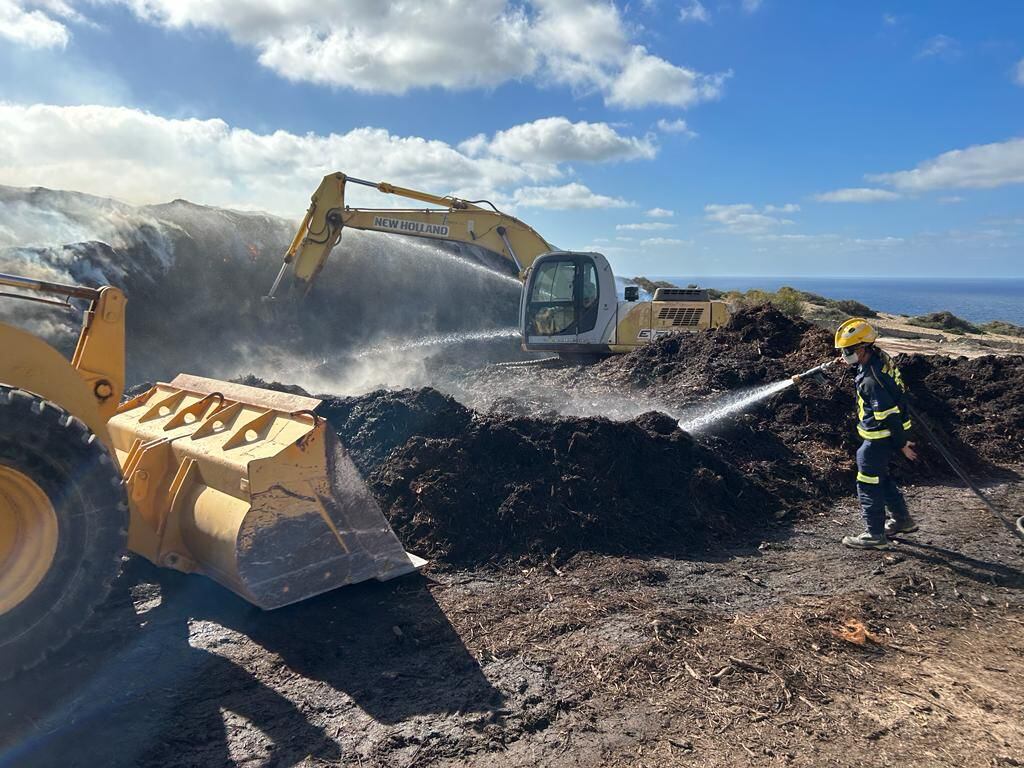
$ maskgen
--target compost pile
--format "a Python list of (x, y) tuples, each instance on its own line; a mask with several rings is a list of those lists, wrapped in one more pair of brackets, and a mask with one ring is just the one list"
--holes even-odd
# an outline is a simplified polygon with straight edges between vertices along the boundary
[(771, 495), (678, 429), (673, 418), (653, 412), (627, 423), (599, 419), (540, 419), (475, 413), (433, 388), (418, 390), (378, 391), (357, 397), (326, 399), (317, 411), (334, 427), (406, 547), (425, 557), (462, 565), (510, 559), (533, 561), (561, 558), (582, 550), (622, 553), (678, 551), (701, 544), (710, 536), (728, 536), (754, 520), (763, 519), (778, 508)]
[[(463, 565), (503, 561), (555, 561), (579, 551), (618, 553), (671, 553), (705, 545), (712, 539), (732, 536), (782, 516), (824, 510), (838, 497), (852, 495), (856, 438), (852, 371), (842, 365), (828, 370), (826, 382), (803, 382), (695, 437), (679, 429), (674, 418), (653, 412), (628, 421), (529, 414), (500, 406), (480, 413), (433, 389), (378, 391), (350, 399), (325, 396), (319, 411), (338, 433), (407, 549), (434, 560)], [(621, 391), (666, 402), (693, 402), (711, 392), (761, 385), (813, 367), (834, 356), (830, 334), (801, 320), (790, 319), (768, 306), (739, 311), (725, 327), (697, 334), (668, 337), (632, 353), (585, 368), (530, 370), (529, 375), (571, 396), (573, 385), (586, 380), (606, 381)], [(1024, 428), (1024, 357), (960, 359), (912, 356), (897, 359), (918, 407), (959, 459), (973, 471), (986, 471), (1022, 455)], [(906, 482), (951, 479), (950, 471), (917, 432), (920, 462), (901, 461), (897, 471)], [(518, 388), (509, 382), (503, 399), (514, 398)], [(494, 370), (488, 376), (522, 373)]]
[(914, 355), (899, 358), (900, 368), (908, 388), (914, 395), (914, 402), (934, 427), (956, 443), (970, 448), (976, 464), (983, 463), (999, 464), (1021, 460), (1024, 455), (1024, 356), (985, 356), (972, 359)]
[(394, 449), (403, 446), (413, 435), (425, 438), (453, 438), (466, 430), (472, 419), (472, 413), (453, 399), (431, 388), (417, 390), (380, 390), (356, 397), (343, 398), (327, 397), (318, 409), (318, 413), (325, 417), (340, 437), (360, 472), (366, 476), (379, 466)]
[(828, 332), (799, 319), (791, 319), (768, 304), (738, 311), (725, 326), (706, 332), (670, 335), (626, 355), (610, 358), (597, 365), (593, 374), (604, 379), (646, 390), (662, 397), (688, 400), (695, 394), (703, 396), (711, 392), (736, 389), (778, 380), (815, 366), (835, 356), (832, 338)]
[(555, 560), (579, 550), (619, 553), (677, 552), (704, 542), (709, 535), (728, 535), (778, 508), (771, 495), (678, 429), (673, 418), (652, 412), (629, 422), (567, 418), (550, 421), (477, 415), (466, 430), (452, 438), (413, 437), (370, 476), (370, 486), (405, 546), (421, 555), (461, 565), (502, 559)]

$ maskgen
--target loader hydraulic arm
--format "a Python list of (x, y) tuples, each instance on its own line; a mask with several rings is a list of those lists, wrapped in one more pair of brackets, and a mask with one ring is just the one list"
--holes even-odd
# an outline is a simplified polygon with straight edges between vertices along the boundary
[[(125, 372), (125, 295), (120, 289), (110, 286), (95, 288), (57, 283), (14, 275), (0, 274), (0, 286), (18, 289), (29, 293), (16, 293), (2, 292), (0, 296), (67, 307), (70, 299), (86, 300), (90, 303), (83, 317), (83, 324), (71, 363), (72, 368), (88, 387), (103, 419), (108, 420), (116, 411), (124, 388)], [(24, 366), (23, 376), (28, 376), (30, 372), (44, 379), (49, 375), (45, 366)]]
[[(492, 204), (489, 209), (478, 204), (485, 201), (468, 201), (449, 196), (439, 196), (382, 182), (371, 182), (335, 173), (325, 176), (312, 198), (310, 205), (289, 248), (269, 294), (273, 299), (291, 264), (294, 278), (293, 289), (303, 296), (309, 290), (340, 238), (345, 227), (393, 234), (471, 244), (492, 253), (521, 278), (536, 258), (555, 249), (531, 227), (513, 216), (500, 212)], [(345, 189), (348, 182), (368, 186), (383, 193), (430, 204), (438, 207), (421, 209), (387, 209), (353, 208), (345, 205)]]

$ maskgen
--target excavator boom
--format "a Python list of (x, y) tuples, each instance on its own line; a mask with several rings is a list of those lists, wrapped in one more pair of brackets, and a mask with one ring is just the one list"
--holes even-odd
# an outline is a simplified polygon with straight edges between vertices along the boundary
[[(371, 182), (335, 172), (324, 177), (311, 199), (311, 203), (289, 248), (268, 296), (275, 297), (290, 267), (293, 275), (293, 290), (301, 296), (308, 292), (341, 237), (344, 228), (349, 228), (470, 244), (493, 255), (496, 262), (522, 278), (536, 258), (555, 249), (534, 229), (520, 220), (495, 208), (481, 205), (484, 201), (468, 201), (449, 196), (439, 196), (382, 182)], [(348, 183), (371, 187), (383, 193), (430, 204), (437, 208), (417, 209), (395, 209), (353, 208), (346, 205), (345, 192)]]

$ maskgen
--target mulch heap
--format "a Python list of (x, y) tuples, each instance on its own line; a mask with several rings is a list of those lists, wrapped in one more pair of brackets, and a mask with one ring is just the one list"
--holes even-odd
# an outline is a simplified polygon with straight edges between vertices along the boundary
[[(702, 546), (786, 514), (826, 509), (837, 497), (853, 495), (854, 454), (857, 444), (852, 371), (843, 365), (829, 369), (826, 384), (809, 382), (789, 388), (695, 440), (665, 414), (649, 413), (631, 421), (615, 422), (600, 418), (531, 418), (498, 413), (478, 414), (433, 389), (373, 392), (356, 398), (327, 398), (320, 410), (340, 436), (407, 549), (434, 560), (463, 565), (505, 561), (557, 561), (579, 551), (627, 554), (671, 554)], [(724, 328), (665, 338), (632, 353), (591, 366), (588, 373), (646, 395), (694, 400), (694, 394), (759, 385), (808, 369), (834, 356), (830, 334), (801, 320), (790, 319), (768, 306), (738, 312)], [(1024, 357), (951, 358), (912, 356), (897, 359), (917, 404), (961, 462), (976, 472), (1019, 461), (1024, 453)], [(900, 467), (905, 480), (952, 479), (951, 473), (918, 432), (921, 461)]]
[(451, 438), (414, 437), (393, 453), (369, 478), (369, 484), (406, 548), (422, 556), (462, 564), (514, 559), (557, 560), (581, 550), (614, 553), (669, 553), (700, 545), (710, 536), (730, 535), (779, 508), (769, 493), (678, 429), (673, 418), (651, 412), (629, 422), (567, 418), (550, 421), (477, 415), (463, 433)]
[(779, 507), (771, 495), (677, 428), (675, 420), (653, 412), (626, 423), (600, 419), (540, 419), (477, 414), (442, 393), (428, 388), (419, 390), (379, 391), (356, 397), (326, 399), (317, 411), (333, 426), (405, 546), (418, 555), (455, 564), (475, 564), (512, 559), (528, 561), (559, 560), (579, 551), (670, 553), (698, 546), (713, 536), (730, 536), (753, 522), (770, 518)]
[(689, 400), (695, 394), (703, 396), (712, 392), (733, 390), (779, 380), (818, 365), (835, 357), (832, 335), (820, 328), (798, 319), (791, 319), (768, 304), (739, 311), (723, 326), (713, 330), (688, 334), (676, 334), (665, 337), (625, 355), (608, 358), (594, 366), (594, 375), (602, 379), (627, 385), (667, 399)]

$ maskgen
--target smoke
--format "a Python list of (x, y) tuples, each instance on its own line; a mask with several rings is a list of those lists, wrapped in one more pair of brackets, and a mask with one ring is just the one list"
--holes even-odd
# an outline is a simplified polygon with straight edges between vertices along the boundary
[[(471, 249), (443, 243), (443, 247), (390, 235), (347, 230), (309, 297), (295, 304), (263, 301), (297, 224), (274, 216), (201, 206), (179, 200), (163, 205), (136, 207), (79, 193), (0, 187), (0, 270), (59, 282), (118, 286), (127, 292), (128, 381), (167, 380), (181, 371), (222, 378), (254, 373), (268, 379), (314, 384), (313, 391), (356, 391), (375, 386), (426, 385), (443, 376), (452, 365), (521, 356), (515, 339), (461, 339), (460, 334), (488, 329), (506, 329), (517, 324), (520, 283), (516, 278), (478, 264)], [(40, 334), (67, 354), (81, 322), (77, 314), (6, 299), (0, 302), (0, 317)], [(443, 343), (416, 341), (430, 337), (446, 337)]]

